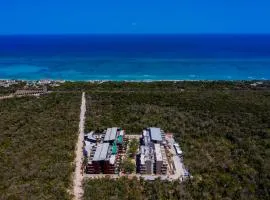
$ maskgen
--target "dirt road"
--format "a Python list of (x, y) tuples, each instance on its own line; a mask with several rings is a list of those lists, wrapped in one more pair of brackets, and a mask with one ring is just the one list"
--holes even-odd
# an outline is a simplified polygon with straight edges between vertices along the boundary
[(76, 149), (75, 168), (75, 172), (73, 182), (73, 188), (74, 200), (80, 200), (83, 194), (82, 181), (83, 183), (83, 175), (81, 172), (81, 168), (83, 160), (83, 147), (84, 129), (85, 117), (86, 107), (86, 103), (85, 94), (83, 91), (82, 95), (81, 108), (80, 116), (79, 129), (78, 141), (77, 142)]

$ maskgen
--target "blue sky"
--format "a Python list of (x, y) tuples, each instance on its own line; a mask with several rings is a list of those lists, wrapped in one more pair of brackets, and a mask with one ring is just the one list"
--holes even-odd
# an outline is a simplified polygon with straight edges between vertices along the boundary
[(0, 0), (0, 34), (51, 34), (74, 33), (270, 33), (270, 0)]

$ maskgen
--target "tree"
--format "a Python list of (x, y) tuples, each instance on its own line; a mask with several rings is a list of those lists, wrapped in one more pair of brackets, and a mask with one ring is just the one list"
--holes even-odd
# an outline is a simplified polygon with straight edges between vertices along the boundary
[(125, 173), (129, 173), (129, 174), (135, 171), (135, 163), (133, 162), (132, 161), (130, 158), (128, 158), (124, 160), (122, 164), (122, 169)]
[(134, 157), (136, 153), (139, 146), (138, 140), (134, 139), (132, 139), (129, 145), (129, 149), (128, 154), (131, 156), (129, 157)]

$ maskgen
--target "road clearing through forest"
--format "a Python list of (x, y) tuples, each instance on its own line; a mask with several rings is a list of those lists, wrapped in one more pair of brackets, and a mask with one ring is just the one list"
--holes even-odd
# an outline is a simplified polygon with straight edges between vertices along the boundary
[(81, 170), (83, 159), (83, 147), (84, 131), (85, 117), (86, 109), (86, 105), (85, 92), (82, 93), (81, 110), (80, 114), (79, 131), (78, 140), (76, 145), (75, 156), (76, 154), (75, 163), (75, 171), (73, 179), (73, 190), (74, 200), (80, 200), (82, 197), (83, 193), (83, 189), (82, 184), (84, 176)]

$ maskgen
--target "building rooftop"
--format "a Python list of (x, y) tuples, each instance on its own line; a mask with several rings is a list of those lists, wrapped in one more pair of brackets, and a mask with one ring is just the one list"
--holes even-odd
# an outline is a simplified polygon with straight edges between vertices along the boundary
[(84, 148), (87, 152), (88, 153), (90, 153), (92, 148), (94, 145), (92, 143), (88, 142), (88, 144), (87, 142)]
[(117, 139), (117, 143), (122, 144), (123, 142), (123, 136), (121, 135), (119, 135)]
[(105, 135), (104, 140), (105, 142), (115, 140), (117, 135), (117, 129), (119, 128), (116, 127), (112, 127), (114, 128), (108, 128)]
[(94, 136), (94, 132), (93, 131), (84, 135), (86, 136), (88, 140), (92, 140), (96, 141), (96, 137)]
[(110, 160), (109, 158), (109, 162), (112, 166), (114, 164), (116, 159), (116, 155), (111, 155)]
[(140, 159), (140, 161), (141, 165), (145, 165), (145, 159), (144, 154), (141, 154)]
[(109, 147), (109, 143), (103, 143), (98, 145), (93, 158), (93, 161), (99, 161), (104, 160), (106, 159)]
[(162, 161), (162, 157), (160, 144), (154, 144), (155, 152), (155, 156), (157, 161)]
[(158, 141), (162, 141), (161, 130), (160, 128), (150, 127), (152, 128), (149, 128), (151, 139), (152, 140)]
[(183, 153), (181, 149), (180, 148), (179, 144), (177, 143), (175, 143), (174, 146), (176, 150), (177, 154), (182, 154)]
[(124, 136), (124, 130), (121, 130), (119, 134), (120, 136)]
[(147, 131), (145, 130), (143, 130), (143, 135), (144, 137), (147, 136)]
[(117, 145), (114, 143), (112, 147), (112, 153), (113, 155), (117, 154)]

